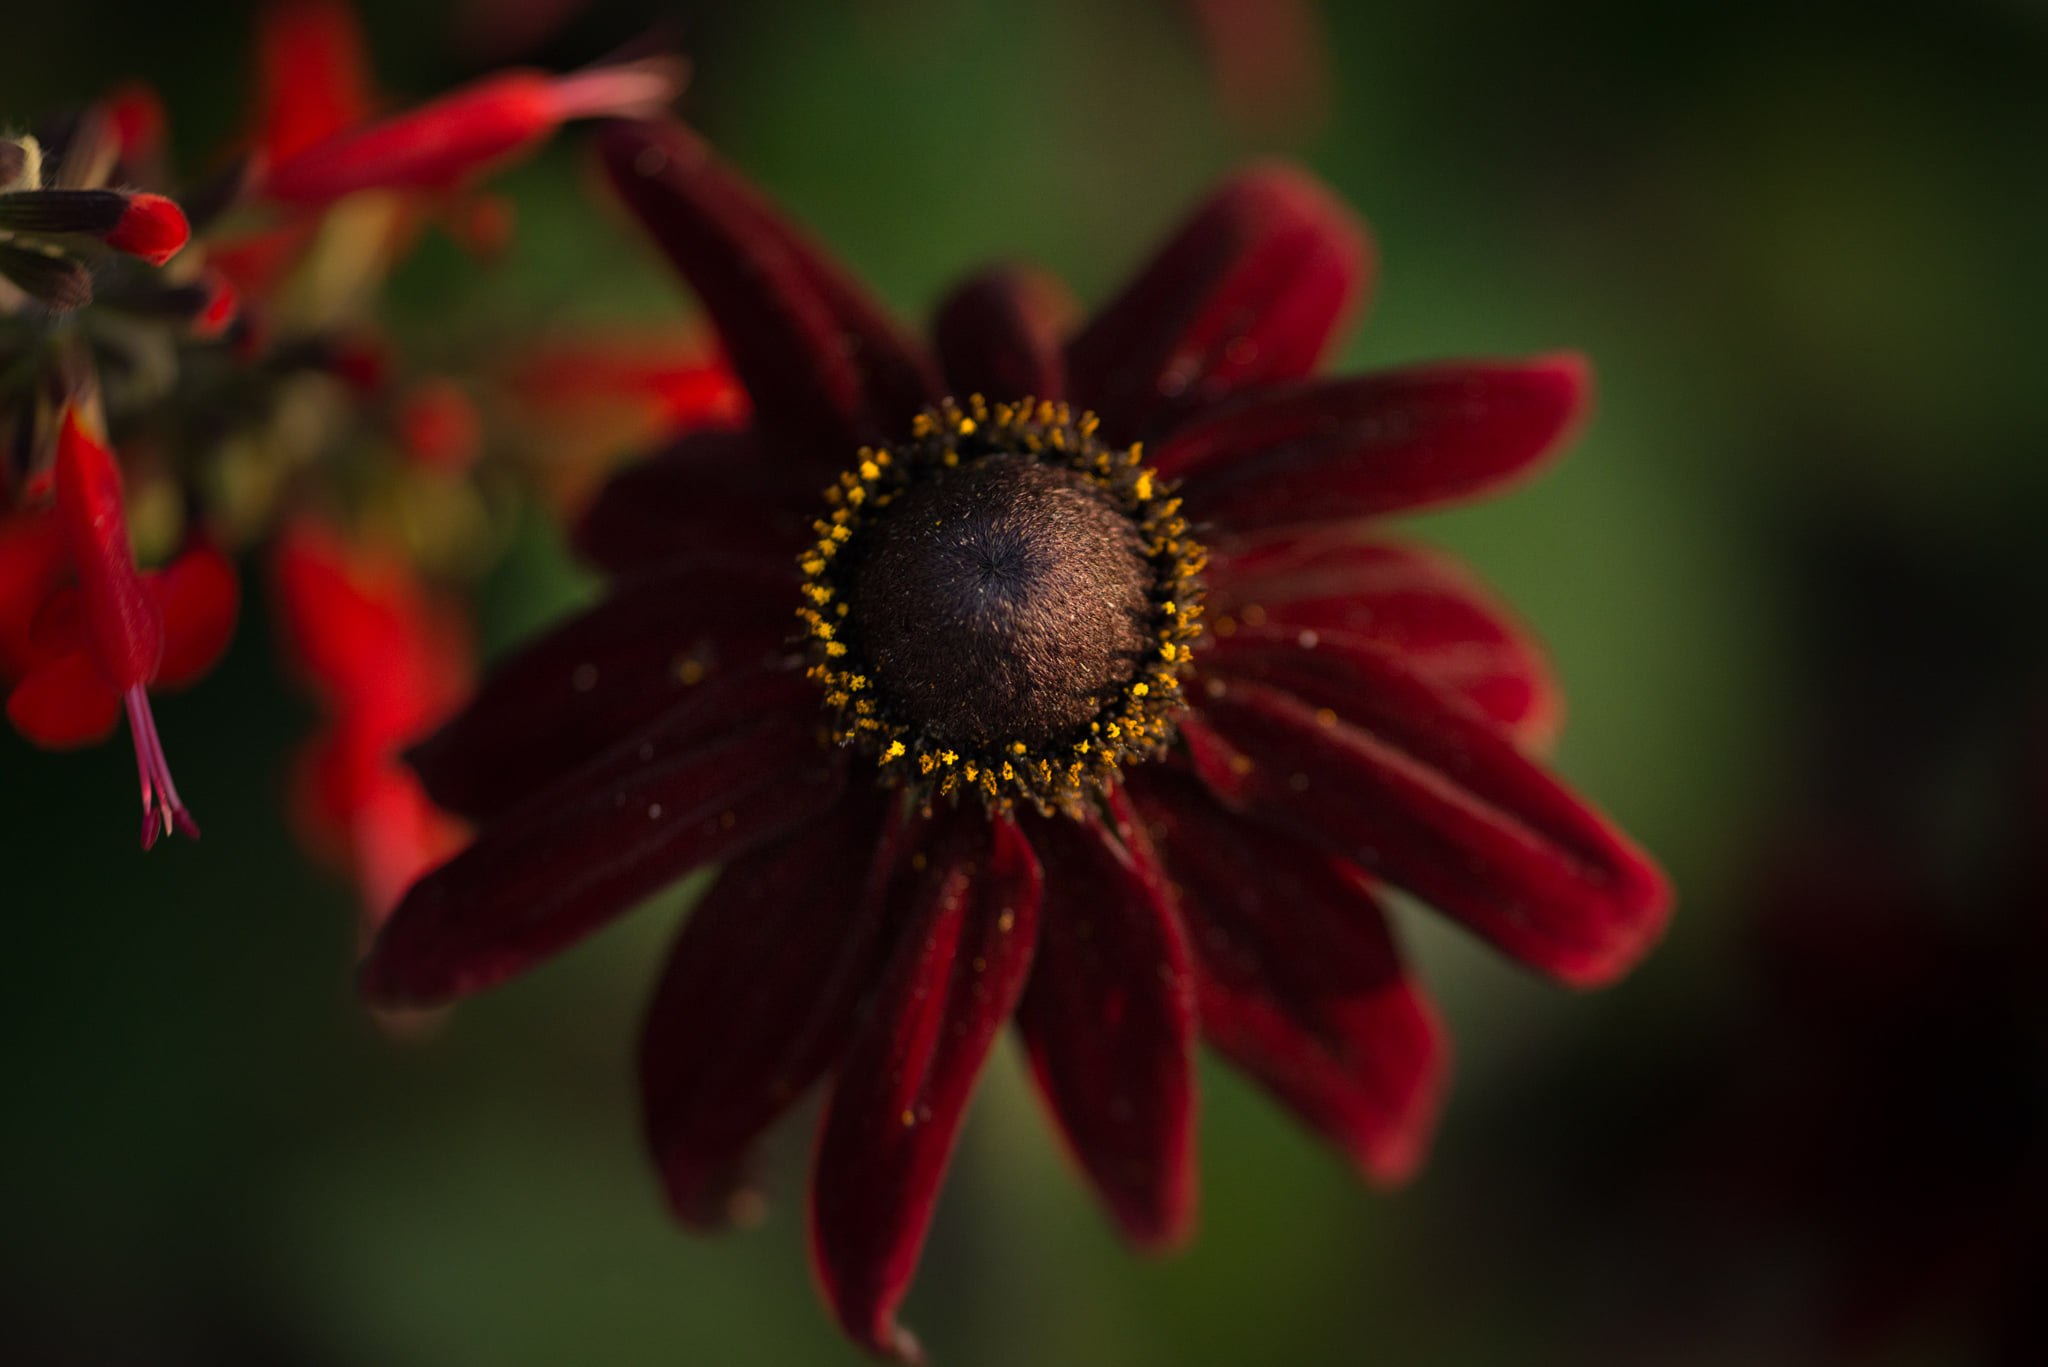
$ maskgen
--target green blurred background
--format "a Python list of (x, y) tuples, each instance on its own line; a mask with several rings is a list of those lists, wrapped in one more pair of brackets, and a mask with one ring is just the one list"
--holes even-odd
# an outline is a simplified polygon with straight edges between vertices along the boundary
[[(991, 255), (1041, 260), (1098, 301), (1218, 174), (1255, 155), (1299, 156), (1371, 219), (1383, 256), (1376, 302), (1335, 367), (1580, 347), (1599, 368), (1598, 418), (1555, 473), (1511, 498), (1408, 525), (1469, 559), (1549, 642), (1571, 704), (1558, 765), (1668, 865), (1682, 896), (1671, 938), (1630, 980), (1590, 997), (1543, 985), (1419, 911), (1401, 923), (1456, 1037), (1457, 1076), (1434, 1159), (1407, 1190), (1374, 1194), (1234, 1074), (1205, 1066), (1200, 1239), (1163, 1264), (1126, 1256), (1053, 1145), (1007, 1046), (983, 1082), (906, 1315), (941, 1364), (1978, 1361), (1996, 1334), (1979, 1299), (1945, 1300), (1874, 1343), (1838, 1344), (1829, 1233), (1793, 1214), (1696, 1237), (1717, 1204), (1650, 1219), (1670, 1139), (1726, 1115), (1689, 1083), (1769, 1066), (1774, 1036), (1746, 945), (1773, 852), (1835, 798), (1846, 755), (1888, 754), (1903, 734), (1935, 758), (1867, 773), (1963, 866), (2010, 823), (2004, 772), (2048, 714), (2042, 627), (2048, 620), (2048, 7), (2026, 0), (1938, 4), (1327, 3), (1293, 102), (1232, 114), (1190, 5), (1171, 0), (809, 0), (655, 7), (598, 0), (513, 57), (559, 67), (595, 58), (665, 18), (697, 69), (683, 112), (911, 319)], [(778, 1138), (778, 1205), (763, 1229), (707, 1243), (671, 1229), (638, 1143), (628, 1068), (639, 1008), (686, 895), (670, 895), (547, 968), (465, 1006), (430, 1039), (394, 1043), (350, 1000), (355, 898), (294, 851), (280, 799), (288, 758), (314, 717), (281, 676), (260, 600), (217, 676), (157, 710), (168, 752), (207, 838), (137, 855), (126, 746), (53, 757), (0, 733), (0, 1360), (42, 1363), (758, 1364), (854, 1362), (813, 1297), (801, 1240), (802, 1120)], [(435, 240), (399, 276), (397, 328), (417, 348), (452, 353), (506, 325), (675, 315), (689, 303), (637, 238), (592, 201), (575, 134), (499, 182), (519, 206), (519, 243), (494, 270)], [(11, 4), (0, 26), (0, 119), (14, 124), (137, 75), (161, 89), (188, 169), (232, 137), (246, 106), (250, 15), (244, 6), (68, 3)], [(364, 0), (381, 83), (422, 98), (501, 59), (440, 0)], [(486, 637), (499, 648), (590, 592), (539, 522), (485, 588)]]

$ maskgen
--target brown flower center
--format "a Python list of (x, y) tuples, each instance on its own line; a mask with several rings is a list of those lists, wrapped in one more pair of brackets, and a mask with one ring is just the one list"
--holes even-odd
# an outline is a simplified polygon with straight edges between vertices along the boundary
[(805, 624), (837, 740), (874, 754), (884, 776), (925, 799), (976, 791), (994, 809), (1023, 796), (1042, 810), (1073, 809), (1123, 762), (1157, 753), (1168, 740), (1181, 705), (1179, 674), (1199, 630), (1202, 552), (1136, 448), (1112, 451), (1095, 438), (1095, 420), (1052, 403), (988, 404), (976, 395), (965, 410), (949, 401), (917, 418), (909, 441), (886, 449), (866, 449), (827, 496), (815, 546), (802, 557)]
[(875, 522), (850, 580), (851, 625), (864, 643), (882, 703), (936, 744), (970, 749), (1019, 740), (1032, 749), (1081, 730), (1130, 682), (1152, 639), (1151, 574), (1136, 528), (1103, 491), (1077, 473), (1011, 454), (939, 471), (912, 485)]

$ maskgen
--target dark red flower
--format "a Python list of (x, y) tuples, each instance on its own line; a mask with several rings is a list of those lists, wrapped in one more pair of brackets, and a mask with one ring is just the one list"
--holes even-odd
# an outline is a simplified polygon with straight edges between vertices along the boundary
[(747, 1162), (757, 1136), (812, 1085), (831, 1079), (810, 1189), (813, 1250), (821, 1283), (846, 1331), (870, 1350), (910, 1360), (917, 1345), (895, 1322), (974, 1080), (1002, 1022), (1015, 1019), (1042, 1095), (1122, 1231), (1148, 1249), (1184, 1239), (1193, 1219), (1193, 1047), (1198, 1030), (1377, 1180), (1399, 1180), (1423, 1151), (1445, 1072), (1442, 1030), (1394, 948), (1376, 882), (1405, 886), (1527, 964), (1575, 986), (1603, 983), (1629, 968), (1662, 929), (1669, 893), (1649, 859), (1528, 757), (1557, 711), (1535, 648), (1462, 574), (1430, 554), (1379, 539), (1373, 516), (1485, 493), (1525, 474), (1569, 433), (1587, 397), (1577, 359), (1449, 364), (1347, 379), (1310, 378), (1370, 273), (1365, 231), (1318, 183), (1288, 168), (1255, 168), (1218, 189), (1117, 298), (1071, 335), (1056, 286), (1014, 269), (974, 277), (938, 310), (936, 361), (688, 130), (615, 125), (602, 145), (611, 180), (701, 298), (754, 405), (748, 432), (697, 435), (613, 481), (578, 530), (582, 551), (616, 577), (611, 596), (503, 663), (467, 711), (414, 753), (431, 794), (482, 824), (475, 844), (410, 890), (365, 964), (364, 991), (382, 1004), (436, 1004), (521, 972), (701, 863), (726, 866), (681, 933), (655, 995), (640, 1053), (647, 1134), (680, 1218), (714, 1227), (750, 1204)]

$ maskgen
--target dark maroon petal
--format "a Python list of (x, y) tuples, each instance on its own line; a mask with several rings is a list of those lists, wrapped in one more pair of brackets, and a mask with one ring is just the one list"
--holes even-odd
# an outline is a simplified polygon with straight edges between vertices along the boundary
[(1346, 1153), (1369, 1180), (1384, 1184), (1403, 1181), (1419, 1166), (1435, 1124), (1448, 1066), (1448, 1042), (1426, 997), (1402, 966), (1384, 915), (1361, 872), (1311, 846), (1226, 813), (1191, 777), (1155, 764), (1132, 773), (1128, 791), (1184, 917), (1197, 971), (1197, 998), (1203, 1036)]
[(612, 477), (578, 523), (574, 538), (577, 551), (589, 563), (616, 576), (646, 572), (692, 554), (772, 559), (788, 565), (815, 536), (811, 525), (820, 509), (825, 478), (789, 462), (765, 458), (752, 432), (705, 431), (689, 434), (667, 450)]
[(896, 795), (862, 788), (841, 801), (820, 823), (743, 855), (729, 864), (687, 921), (671, 952), (643, 1030), (638, 1069), (647, 1137), (678, 1219), (701, 1228), (719, 1228), (741, 1218), (757, 1203), (749, 1163), (752, 1143), (839, 1059), (852, 1033), (860, 1001), (880, 977), (886, 945), (882, 894), (904, 841)]
[(1403, 544), (1360, 540), (1352, 524), (1299, 534), (1284, 534), (1214, 547), (1207, 572), (1207, 615), (1212, 633), (1226, 638), (1241, 626), (1295, 628), (1298, 642), (1340, 635), (1362, 637), (1396, 653), (1412, 670), (1477, 705), (1529, 748), (1542, 749), (1554, 738), (1563, 716), (1563, 699), (1537, 642), (1461, 566), (1439, 554)]
[(1066, 397), (1065, 363), (1060, 345), (1076, 313), (1072, 298), (1058, 279), (1044, 272), (1023, 267), (995, 267), (969, 278), (949, 294), (934, 319), (934, 337), (948, 387), (958, 397), (979, 393), (992, 400), (1031, 397), (1058, 401)]
[(1029, 818), (1026, 827), (1046, 873), (1038, 958), (1017, 1016), (1037, 1082), (1072, 1150), (1128, 1239), (1145, 1249), (1169, 1249), (1191, 1233), (1194, 1209), (1192, 1048), (1195, 1026), (1192, 976), (1185, 937), (1156, 866), (1118, 844), (1092, 812), (1086, 819)]
[[(654, 574), (621, 583), (605, 601), (535, 640), (498, 665), (466, 709), (408, 755), (436, 803), (476, 820), (492, 820), (681, 703), (704, 709), (706, 733), (755, 711), (758, 671), (776, 671), (795, 624), (796, 577), (794, 564), (692, 556)], [(802, 706), (804, 689), (784, 678), (773, 687), (794, 706)]]
[(1244, 388), (1300, 378), (1311, 372), (1370, 280), (1374, 255), (1364, 225), (1319, 182), (1297, 169), (1264, 165), (1225, 181), (1126, 289), (1075, 338), (1067, 350), (1070, 396), (1101, 416), (1112, 440), (1156, 437), (1180, 417)]
[(823, 814), (844, 790), (844, 764), (818, 746), (814, 708), (774, 704), (764, 697), (756, 712), (707, 733), (701, 711), (685, 704), (487, 827), (467, 849), (414, 885), (383, 929), (362, 969), (361, 991), (378, 1005), (433, 1005), (489, 986), (553, 954), (697, 866), (734, 855)]
[(1184, 719), (1181, 731), (1200, 775), (1226, 804), (1292, 831), (1407, 889), (1467, 925), (1519, 960), (1577, 986), (1599, 985), (1625, 972), (1655, 942), (1669, 914), (1669, 888), (1655, 864), (1597, 812), (1527, 758), (1474, 708), (1407, 669), (1391, 654), (1356, 639), (1319, 645), (1311, 651), (1267, 629), (1217, 642), (1191, 692), (1200, 716)]
[(1040, 904), (1040, 872), (1029, 844), (1007, 816), (991, 821), (973, 806), (942, 812), (922, 848), (929, 863), (893, 895), (908, 895), (910, 906), (870, 1017), (841, 1064), (821, 1127), (812, 1187), (812, 1250), (820, 1281), (845, 1330), (865, 1348), (904, 1361), (920, 1360), (916, 1340), (895, 1322), (895, 1312), (909, 1286), (973, 1084), (1001, 1026), (1017, 1002), (1031, 964)]
[(1590, 398), (1590, 369), (1582, 357), (1567, 354), (1525, 362), (1451, 363), (1299, 385), (1249, 396), (1197, 418), (1152, 453), (1154, 468), (1165, 478), (1179, 480), (1186, 515), (1224, 532), (1376, 515), (1472, 499), (1527, 475), (1569, 442)]
[(898, 438), (935, 391), (928, 359), (824, 252), (798, 232), (761, 193), (719, 161), (697, 135), (671, 120), (642, 120), (611, 124), (600, 139), (601, 158), (615, 188), (696, 292), (718, 329), (732, 365), (751, 396), (758, 426), (778, 438), (785, 451), (828, 474), (850, 465), (855, 445)]

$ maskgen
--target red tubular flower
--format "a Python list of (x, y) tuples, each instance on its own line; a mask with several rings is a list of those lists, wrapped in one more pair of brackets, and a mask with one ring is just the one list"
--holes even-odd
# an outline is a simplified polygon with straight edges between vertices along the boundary
[(74, 407), (62, 419), (55, 471), (57, 500), (53, 518), (77, 583), (50, 594), (34, 617), (20, 679), (7, 700), (8, 719), (31, 741), (49, 748), (67, 748), (104, 739), (125, 709), (137, 757), (144, 813), (143, 848), (174, 831), (196, 838), (199, 828), (177, 794), (148, 703), (146, 689), (184, 687), (208, 671), (223, 653), (232, 634), (240, 594), (231, 564), (211, 546), (196, 545), (159, 572), (138, 573), (130, 547), (117, 470), (110, 451), (86, 429)]
[(308, 746), (298, 766), (294, 805), (301, 836), (314, 851), (350, 871), (362, 893), (365, 933), (373, 932), (409, 885), (463, 842), (463, 825), (435, 806), (397, 757), (402, 749), (445, 720), (467, 695), (474, 669), (467, 624), (456, 610), (432, 597), (403, 559), (346, 543), (318, 522), (302, 521), (286, 529), (279, 541), (272, 572), (284, 638), (328, 713), (329, 723)]
[[(908, 1360), (919, 1350), (896, 1322), (974, 1078), (1003, 1020), (1015, 1019), (1042, 1096), (1120, 1229), (1142, 1248), (1170, 1248), (1192, 1228), (1194, 1045), (1201, 1034), (1379, 1182), (1399, 1181), (1425, 1150), (1447, 1066), (1442, 1029), (1395, 948), (1376, 890), (1380, 879), (1408, 888), (1535, 969), (1580, 986), (1626, 972), (1661, 931), (1669, 900), (1663, 876), (1636, 847), (1529, 758), (1559, 715), (1552, 682), (1527, 636), (1443, 559), (1382, 540), (1371, 517), (1483, 494), (1524, 475), (1566, 439), (1587, 400), (1587, 367), (1575, 358), (1450, 364), (1337, 381), (1311, 374), (1370, 275), (1363, 227), (1307, 175), (1269, 166), (1227, 181), (1095, 319), (1069, 336), (1064, 294), (1039, 275), (1005, 269), (970, 280), (938, 310), (938, 366), (829, 260), (683, 127), (618, 124), (602, 145), (611, 180), (700, 296), (754, 407), (749, 431), (696, 435), (614, 480), (579, 527), (579, 547), (618, 580), (609, 599), (513, 655), (458, 718), (413, 753), (430, 793), (482, 824), (476, 844), (412, 888), (365, 963), (364, 992), (382, 1004), (436, 1004), (523, 971), (700, 863), (727, 865), (682, 932), (656, 991), (639, 1058), (648, 1137), (679, 1218), (714, 1227), (753, 1205), (746, 1163), (758, 1135), (811, 1085), (830, 1080), (809, 1203), (818, 1279), (847, 1333), (870, 1350)], [(804, 654), (787, 645), (793, 612), (809, 637)]]
[(552, 76), (523, 70), (492, 75), (402, 115), (335, 133), (282, 158), (270, 168), (263, 189), (270, 198), (288, 204), (314, 207), (366, 189), (451, 190), (533, 149), (564, 122), (579, 118), (650, 113), (669, 102), (680, 89), (680, 76), (670, 62), (653, 61)]

